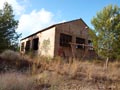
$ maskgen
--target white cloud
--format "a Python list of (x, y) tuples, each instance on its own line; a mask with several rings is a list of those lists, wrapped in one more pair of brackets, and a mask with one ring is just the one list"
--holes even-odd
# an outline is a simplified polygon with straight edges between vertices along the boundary
[(38, 11), (34, 10), (29, 14), (25, 14), (21, 15), (20, 19), (19, 20), (19, 25), (17, 30), (18, 32), (24, 34), (22, 36), (24, 37), (36, 32), (36, 31), (41, 30), (41, 29), (46, 27), (54, 23), (53, 17), (53, 13), (52, 13), (48, 11), (43, 8), (42, 9)]
[[(7, 2), (13, 7), (13, 11), (14, 10), (16, 15), (18, 15), (22, 14), (25, 10), (25, 6), (20, 4), (17, 0), (0, 0), (0, 9), (2, 9), (5, 2)], [(21, 0), (21, 2), (27, 2), (25, 0)]]
[[(7, 2), (11, 5), (12, 5), (15, 15), (15, 17), (16, 15), (18, 19), (16, 20), (19, 20), (19, 24), (17, 30), (15, 30), (19, 33), (22, 33), (22, 37), (25, 37), (33, 33), (35, 33), (35, 32), (47, 27), (57, 22), (61, 22), (59, 21), (63, 22), (61, 19), (60, 21), (61, 17), (61, 13), (60, 11), (56, 14), (51, 13), (53, 12), (47, 11), (47, 10), (43, 8), (37, 11), (38, 10), (33, 10), (29, 13), (26, 13), (26, 12), (28, 8), (26, 7), (29, 7), (31, 5), (29, 0), (0, 0), (0, 9), (2, 9), (5, 2)], [(57, 17), (53, 18), (54, 15)]]

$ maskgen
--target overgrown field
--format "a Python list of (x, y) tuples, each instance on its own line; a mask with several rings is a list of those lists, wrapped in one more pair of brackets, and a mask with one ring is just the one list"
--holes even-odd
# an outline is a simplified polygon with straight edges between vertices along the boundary
[(59, 57), (53, 59), (42, 57), (38, 57), (31, 59), (30, 57), (21, 55), (19, 53), (11, 51), (5, 51), (4, 53), (0, 54), (0, 90), (120, 90), (120, 62), (117, 61), (111, 62), (108, 63), (108, 66), (106, 66), (105, 61), (95, 60), (90, 61), (88, 60), (82, 60), (72, 59), (66, 60)]

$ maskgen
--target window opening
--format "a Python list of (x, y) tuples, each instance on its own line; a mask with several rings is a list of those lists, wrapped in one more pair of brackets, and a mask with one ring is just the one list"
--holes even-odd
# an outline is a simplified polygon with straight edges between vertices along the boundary
[(62, 33), (60, 35), (60, 46), (69, 47), (70, 47), (70, 44), (68, 43), (72, 42), (72, 36), (71, 35), (67, 35)]

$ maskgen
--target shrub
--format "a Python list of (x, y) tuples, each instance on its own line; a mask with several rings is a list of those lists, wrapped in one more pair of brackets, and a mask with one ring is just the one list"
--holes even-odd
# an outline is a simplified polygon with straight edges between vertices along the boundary
[(2, 52), (0, 56), (2, 59), (9, 60), (15, 60), (13, 61), (17, 60), (21, 60), (22, 59), (19, 53), (11, 50), (8, 50), (4, 51), (3, 54)]
[(4, 52), (0, 54), (0, 64), (1, 68), (0, 66), (0, 71), (5, 71), (13, 69), (16, 69), (19, 70), (17, 69), (21, 70), (28, 69), (32, 64), (33, 63), (29, 60), (30, 59), (25, 56), (20, 55), (20, 53), (14, 51), (8, 50), (7, 50), (5, 51)]
[(8, 73), (0, 74), (0, 90), (35, 90), (33, 89), (35, 85), (34, 83), (35, 83), (33, 79), (29, 77), (27, 77), (27, 76), (20, 73), (14, 72), (10, 72)]

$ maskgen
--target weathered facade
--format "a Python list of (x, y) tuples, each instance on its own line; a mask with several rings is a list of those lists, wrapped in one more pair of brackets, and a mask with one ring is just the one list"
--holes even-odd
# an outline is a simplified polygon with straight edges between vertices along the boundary
[(53, 25), (49, 27), (35, 33), (29, 36), (22, 39), (20, 43), (20, 49), (21, 53), (33, 52), (36, 55), (43, 55), (53, 57), (57, 56), (68, 57), (76, 57), (80, 58), (85, 57), (92, 57), (94, 56), (93, 49), (90, 47), (91, 43), (90, 37), (88, 31), (89, 33), (89, 29), (85, 22), (81, 19), (76, 19), (78, 20), (75, 20), (58, 24)]

